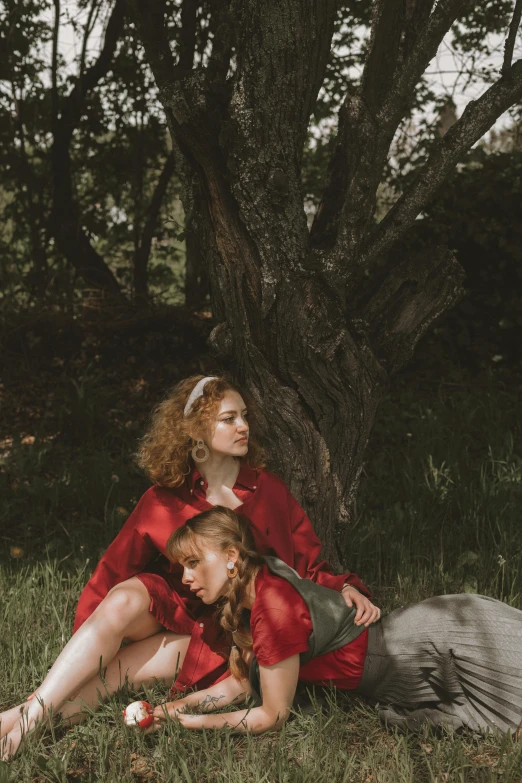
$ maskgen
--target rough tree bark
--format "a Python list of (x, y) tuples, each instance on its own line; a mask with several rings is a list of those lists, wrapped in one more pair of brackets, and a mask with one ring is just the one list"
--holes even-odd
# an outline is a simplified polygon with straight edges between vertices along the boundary
[(208, 265), (206, 255), (209, 243), (205, 239), (205, 217), (202, 211), (201, 193), (197, 190), (191, 200), (192, 205), (190, 213), (185, 218), (185, 241), (186, 251), (185, 274), (185, 303), (188, 308), (193, 309), (203, 306), (209, 291)]
[(396, 252), (414, 220), (459, 159), (507, 107), (522, 97), (522, 62), (504, 68), (503, 77), (472, 104), (438, 144), (422, 172), (378, 227), (374, 222), (376, 193), (395, 131), (408, 110), (415, 87), (451, 24), (471, 7), (465, 0), (376, 0), (367, 60), (360, 86), (347, 94), (340, 111), (339, 130), (322, 202), (311, 232), (307, 230), (301, 186), (302, 155), (308, 123), (329, 56), (337, 4), (334, 0), (237, 0), (215, 4), (213, 50), (204, 64), (173, 60), (165, 31), (165, 0), (132, 0), (132, 12), (160, 91), (174, 141), (184, 157), (185, 211), (194, 206), (195, 180), (203, 197), (198, 207), (199, 238), (208, 258), (214, 316), (217, 323), (211, 339), (224, 364), (231, 366), (258, 402), (272, 465), (307, 508), (332, 563), (340, 564), (335, 545), (335, 527), (350, 520), (372, 423), (392, 374), (402, 366), (432, 322), (461, 296), (462, 272), (449, 250), (437, 247), (419, 257)]

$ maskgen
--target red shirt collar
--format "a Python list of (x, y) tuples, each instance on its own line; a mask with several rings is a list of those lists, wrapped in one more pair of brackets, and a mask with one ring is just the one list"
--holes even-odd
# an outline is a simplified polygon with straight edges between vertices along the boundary
[[(241, 486), (252, 491), (256, 490), (258, 475), (258, 471), (242, 461), (240, 464), (240, 469), (234, 486), (240, 485)], [(195, 467), (192, 472), (187, 478), (187, 483), (189, 490), (193, 491), (197, 482), (201, 481), (203, 478), (197, 467)], [(203, 485), (206, 490), (207, 482), (203, 479)]]

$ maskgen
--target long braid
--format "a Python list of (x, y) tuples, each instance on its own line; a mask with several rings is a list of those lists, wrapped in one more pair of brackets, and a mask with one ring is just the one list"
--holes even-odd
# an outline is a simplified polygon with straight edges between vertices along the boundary
[[(221, 626), (227, 631), (233, 634), (234, 645), (231, 650), (229, 664), (232, 675), (238, 679), (248, 678), (248, 672), (249, 668), (243, 654), (251, 651), (253, 642), (251, 634), (244, 625), (242, 618), (242, 600), (249, 584), (256, 575), (263, 561), (257, 552), (248, 547), (242, 541), (235, 544), (239, 550), (239, 557), (236, 565), (238, 569), (237, 575), (230, 580), (230, 586), (220, 610), (219, 619)], [(248, 533), (250, 538), (251, 536), (249, 528), (244, 528)], [(243, 518), (242, 522), (248, 524)]]
[(220, 603), (218, 618), (223, 629), (232, 635), (233, 642), (229, 659), (230, 673), (238, 679), (248, 678), (248, 666), (242, 654), (252, 651), (252, 637), (242, 621), (243, 602), (249, 585), (265, 561), (256, 550), (248, 519), (225, 507), (216, 506), (193, 517), (171, 535), (167, 544), (166, 550), (169, 557), (174, 560), (180, 560), (197, 551), (196, 537), (225, 551), (232, 546), (238, 549), (239, 554), (236, 564), (238, 571), (237, 575), (229, 580), (228, 590)]

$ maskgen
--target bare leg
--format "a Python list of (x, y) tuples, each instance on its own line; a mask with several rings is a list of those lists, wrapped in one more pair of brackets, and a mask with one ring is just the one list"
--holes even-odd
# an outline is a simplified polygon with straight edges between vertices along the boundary
[[(62, 718), (73, 724), (88, 716), (89, 710), (98, 706), (103, 699), (108, 697), (118, 690), (127, 681), (134, 689), (159, 682), (171, 683), (182, 664), (190, 641), (190, 636), (184, 636), (168, 632), (164, 632), (132, 644), (118, 652), (107, 668), (103, 678), (97, 675), (84, 685), (74, 699), (64, 703), (60, 711)], [(25, 714), (22, 720), (18, 711), (18, 721), (10, 732), (6, 735), (2, 744), (2, 752), (4, 760), (14, 755), (19, 747), (22, 737), (35, 725), (29, 726)]]
[[(60, 654), (32, 700), (21, 705), (25, 730), (30, 730), (35, 723), (42, 719), (45, 711), (52, 707), (55, 712), (59, 711), (66, 700), (75, 696), (83, 685), (93, 678), (101, 667), (107, 667), (119, 650), (123, 640), (136, 641), (147, 638), (161, 631), (162, 627), (149, 611), (150, 597), (145, 587), (139, 579), (132, 578), (112, 589), (103, 601), (69, 641)], [(0, 715), (2, 735), (13, 730), (13, 718), (17, 724), (20, 719), (20, 708), (15, 708)]]
[(60, 712), (63, 719), (71, 723), (78, 723), (85, 715), (84, 708), (96, 708), (102, 700), (109, 697), (127, 682), (132, 689), (137, 690), (141, 687), (161, 683), (170, 686), (181, 667), (190, 641), (190, 636), (165, 632), (132, 644), (121, 650), (108, 667), (102, 679), (98, 674), (83, 687), (73, 700), (65, 702)]

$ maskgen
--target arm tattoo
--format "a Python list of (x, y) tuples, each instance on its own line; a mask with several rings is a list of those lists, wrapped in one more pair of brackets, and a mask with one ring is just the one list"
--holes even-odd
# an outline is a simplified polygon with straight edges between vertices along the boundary
[[(214, 696), (208, 694), (197, 704), (192, 707), (191, 712), (198, 714), (204, 713), (220, 709), (220, 705), (219, 703), (226, 699), (226, 695)], [(222, 704), (223, 707), (240, 703), (244, 700), (247, 694), (244, 692), (235, 696), (230, 702)]]

